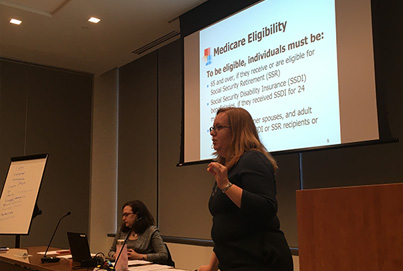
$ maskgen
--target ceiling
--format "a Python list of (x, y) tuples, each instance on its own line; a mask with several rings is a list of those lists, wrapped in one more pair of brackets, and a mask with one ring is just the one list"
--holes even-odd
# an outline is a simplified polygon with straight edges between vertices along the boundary
[[(88, 73), (101, 74), (114, 68), (122, 66), (134, 60), (179, 38), (180, 29), (178, 16), (208, 0), (0, 0), (0, 57)], [(102, 19), (98, 24), (89, 23), (88, 19), (93, 16)], [(11, 18), (19, 19), (23, 22), (19, 26), (9, 23)]]

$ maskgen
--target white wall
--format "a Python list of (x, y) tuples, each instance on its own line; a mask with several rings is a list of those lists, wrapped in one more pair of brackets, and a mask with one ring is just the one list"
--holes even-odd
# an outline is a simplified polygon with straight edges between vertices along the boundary
[(117, 219), (116, 215), (117, 211), (117, 154), (118, 118), (118, 69), (114, 69), (102, 75), (94, 77), (92, 133), (92, 157), (91, 176), (89, 237), (90, 241), (90, 247), (92, 252), (100, 252), (107, 253), (111, 245), (111, 240), (106, 237), (107, 233), (114, 233), (116, 230)]

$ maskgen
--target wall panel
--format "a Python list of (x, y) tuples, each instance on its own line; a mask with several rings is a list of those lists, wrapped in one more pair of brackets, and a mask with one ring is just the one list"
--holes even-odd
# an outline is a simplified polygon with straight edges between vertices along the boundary
[(25, 146), (24, 147), (25, 137), (26, 115), (28, 83), (27, 79), (28, 75), (28, 67), (18, 63), (0, 60), (0, 182), (3, 186), (6, 176), (10, 161), (10, 157), (23, 155)]
[(118, 218), (119, 224), (121, 217), (121, 206), (129, 200), (138, 199), (143, 201), (155, 217), (157, 213), (157, 122), (157, 52), (153, 52), (135, 61), (120, 68), (119, 85), (119, 125), (118, 184)]
[(206, 171), (206, 164), (178, 167), (176, 166), (179, 161), (181, 134), (182, 104), (182, 56), (180, 39), (179, 40), (159, 50), (159, 147), (159, 193), (160, 227), (163, 234), (170, 236), (210, 239), (211, 217), (207, 205), (209, 197), (214, 180)]
[[(66, 231), (77, 231), (88, 232), (89, 195), (90, 179), (90, 161), (92, 86), (92, 75), (84, 74), (13, 61), (1, 60), (1, 85), (0, 89), (2, 106), (0, 111), (1, 125), (0, 148), (1, 170), (8, 169), (10, 157), (43, 153), (49, 153), (49, 158), (38, 199), (38, 206), (44, 212), (33, 220), (29, 236), (21, 236), (21, 246), (29, 246), (46, 245), (60, 217), (71, 210), (71, 216), (65, 218), (53, 240), (53, 246), (68, 247)], [(1, 186), (3, 185), (6, 173), (2, 172)], [(3, 245), (15, 246), (14, 243)]]

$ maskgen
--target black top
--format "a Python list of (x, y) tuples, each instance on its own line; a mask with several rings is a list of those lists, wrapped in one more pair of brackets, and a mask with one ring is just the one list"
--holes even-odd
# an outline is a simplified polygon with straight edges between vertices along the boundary
[(236, 165), (228, 173), (228, 177), (231, 182), (243, 189), (240, 209), (215, 185), (209, 201), (209, 208), (213, 217), (212, 238), (215, 244), (214, 251), (219, 261), (219, 268), (223, 271), (229, 270), (234, 271), (258, 271), (262, 270), (293, 271), (292, 257), (286, 240), (281, 230), (277, 216), (276, 183), (272, 164), (265, 155), (257, 151), (250, 151), (243, 154)]

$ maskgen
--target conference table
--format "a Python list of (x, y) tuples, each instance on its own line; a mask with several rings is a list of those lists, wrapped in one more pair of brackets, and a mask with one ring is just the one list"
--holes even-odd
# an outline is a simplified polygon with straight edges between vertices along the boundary
[[(18, 248), (10, 248), (8, 251), (0, 253), (0, 270), (9, 271), (33, 270), (44, 271), (72, 271), (74, 266), (78, 266), (81, 264), (68, 259), (62, 259), (56, 263), (41, 263), (41, 259), (43, 256), (43, 254), (37, 254), (46, 250), (46, 246), (38, 246), (40, 247)], [(53, 251), (58, 249), (50, 247), (48, 251)]]
[[(7, 251), (4, 252), (0, 252), (0, 271), (20, 271), (24, 270), (51, 271), (61, 271), (84, 270), (91, 270), (94, 268), (83, 268), (77, 269), (81, 264), (72, 260), (68, 258), (61, 258), (59, 262), (53, 263), (42, 263), (41, 259), (43, 256), (42, 252), (46, 250), (46, 246), (38, 246), (40, 247), (16, 248), (11, 248)], [(176, 269), (166, 266), (166, 267), (151, 264), (135, 267), (129, 267), (129, 270), (168, 270), (177, 271), (180, 269)], [(48, 251), (56, 251), (60, 249), (54, 248), (50, 247)]]

